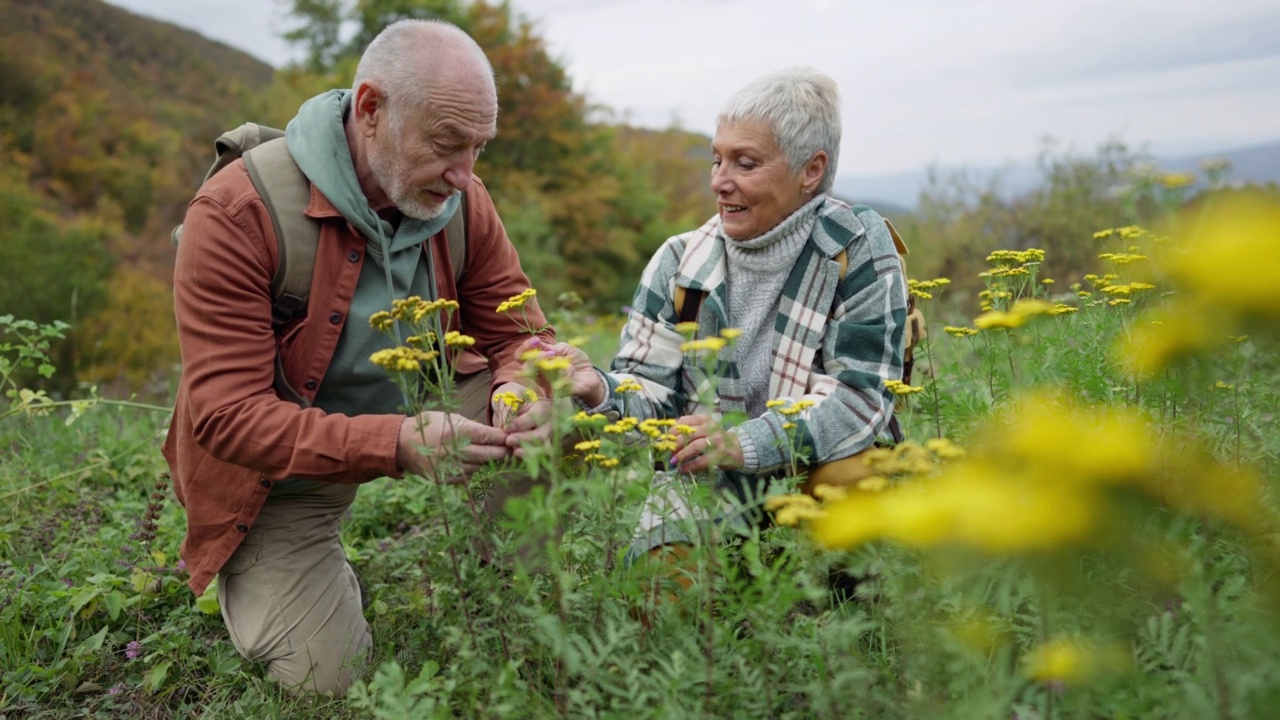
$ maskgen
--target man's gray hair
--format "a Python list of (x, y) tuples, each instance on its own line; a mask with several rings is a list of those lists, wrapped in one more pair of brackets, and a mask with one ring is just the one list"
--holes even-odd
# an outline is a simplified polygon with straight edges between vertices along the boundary
[(388, 25), (369, 43), (358, 64), (352, 86), (353, 94), (362, 82), (376, 81), (385, 94), (390, 123), (398, 132), (412, 111), (420, 110), (430, 97), (439, 73), (454, 70), (458, 65), (457, 60), (469, 58), (478, 62), (493, 77), (492, 67), (482, 48), (464, 31), (452, 24), (441, 20), (403, 19)]
[(817, 189), (820, 193), (829, 191), (834, 181), (838, 160), (841, 137), (840, 102), (836, 82), (830, 77), (810, 67), (792, 67), (760, 77), (735, 93), (724, 105), (717, 119), (717, 124), (741, 122), (762, 122), (771, 129), (775, 140), (788, 160), (791, 172), (795, 175), (819, 151), (825, 151), (828, 157), (826, 172)]

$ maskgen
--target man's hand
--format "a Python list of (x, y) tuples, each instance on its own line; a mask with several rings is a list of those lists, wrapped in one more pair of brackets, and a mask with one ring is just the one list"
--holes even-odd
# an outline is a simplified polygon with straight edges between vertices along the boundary
[(593, 366), (589, 357), (584, 351), (566, 343), (547, 344), (536, 336), (522, 344), (518, 352), (520, 356), (529, 351), (540, 351), (540, 356), (531, 362), (559, 357), (569, 360), (570, 369), (564, 374), (569, 383), (569, 392), (571, 396), (576, 397), (589, 407), (595, 407), (605, 400), (607, 389), (603, 381)]
[[(552, 404), (550, 400), (537, 394), (518, 383), (508, 382), (499, 387), (493, 395), (492, 404), (494, 422), (507, 432), (506, 444), (518, 459), (524, 455), (522, 445), (528, 443), (544, 445), (550, 440), (552, 433)], [(513, 396), (522, 400), (514, 411), (501, 399)]]
[(701, 472), (715, 467), (724, 470), (734, 470), (742, 467), (744, 463), (743, 453), (737, 435), (721, 428), (717, 420), (709, 415), (685, 415), (676, 422), (694, 428), (694, 433), (679, 435), (677, 442), (677, 449), (672, 458), (672, 466), (682, 472)]
[(441, 461), (452, 453), (461, 464), (461, 475), (444, 479), (448, 482), (457, 483), (465, 481), (485, 463), (503, 459), (511, 453), (506, 445), (507, 433), (500, 429), (470, 420), (458, 414), (429, 411), (403, 421), (400, 431), (397, 452), (397, 464), (401, 470), (426, 477), (432, 476)]

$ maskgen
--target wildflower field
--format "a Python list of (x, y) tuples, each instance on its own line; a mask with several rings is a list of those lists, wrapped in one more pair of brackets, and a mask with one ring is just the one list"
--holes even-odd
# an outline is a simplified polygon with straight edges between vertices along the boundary
[[(0, 611), (0, 717), (430, 718), (434, 717), (769, 718), (1269, 718), (1280, 708), (1280, 520), (1277, 514), (1280, 288), (1280, 209), (1242, 193), (1172, 215), (1158, 226), (1101, 229), (1091, 238), (1097, 269), (1083, 278), (1055, 278), (1053, 256), (1032, 247), (991, 252), (979, 295), (958, 292), (959, 280), (914, 278), (911, 290), (928, 321), (910, 382), (894, 385), (907, 442), (868, 453), (866, 470), (800, 492), (801, 466), (771, 492), (768, 528), (703, 547), (673, 564), (623, 562), (654, 471), (682, 429), (671, 422), (599, 419), (558, 404), (557, 421), (571, 441), (530, 454), (520, 469), (547, 481), (500, 519), (482, 511), (491, 475), (460, 488), (431, 477), (376, 481), (363, 488), (343, 531), (350, 559), (364, 578), (377, 651), (365, 678), (344, 698), (292, 698), (235, 653), (219, 618), (215, 593), (192, 597), (177, 557), (185, 516), (172, 498), (158, 446), (168, 420), (164, 402), (45, 395), (34, 379), (55, 372), (45, 349), (63, 329), (0, 317)], [(406, 300), (370, 321), (388, 331), (398, 318), (420, 329), (399, 348), (376, 358), (411, 393), (424, 377), (449, 385), (441, 353), (467, 345), (467, 337), (436, 332), (449, 305)], [(616, 344), (619, 317), (590, 321), (575, 308), (544, 303), (562, 338), (581, 344), (604, 366)], [(713, 362), (734, 338), (689, 338), (694, 362)], [(531, 358), (528, 369), (563, 391), (560, 364)], [(532, 290), (497, 309), (520, 324)], [(780, 397), (772, 411), (803, 416), (804, 404)], [(690, 481), (688, 502), (712, 502), (706, 489)]]

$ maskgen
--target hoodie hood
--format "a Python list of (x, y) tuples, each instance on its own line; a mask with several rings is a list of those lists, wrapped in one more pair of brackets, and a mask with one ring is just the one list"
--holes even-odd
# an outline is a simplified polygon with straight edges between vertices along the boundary
[(456, 194), (447, 201), (443, 212), (436, 218), (426, 221), (405, 217), (396, 229), (373, 211), (358, 182), (343, 124), (351, 104), (351, 92), (347, 90), (331, 90), (306, 101), (286, 127), (286, 142), (291, 154), (304, 174), (334, 205), (344, 217), (369, 240), (378, 240), (378, 250), (397, 252), (422, 243), (442, 229), (458, 208), (460, 201)]

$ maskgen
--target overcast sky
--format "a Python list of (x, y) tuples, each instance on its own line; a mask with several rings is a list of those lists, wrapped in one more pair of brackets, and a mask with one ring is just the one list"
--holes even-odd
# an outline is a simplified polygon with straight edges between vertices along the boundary
[[(577, 90), (633, 124), (662, 128), (672, 124), (711, 135), (717, 110), (734, 90), (765, 72), (791, 65), (811, 65), (835, 77), (842, 91), (844, 124), (840, 175), (860, 175), (919, 169), (929, 163), (987, 165), (1032, 158), (1046, 135), (1086, 153), (1110, 137), (1166, 155), (1230, 149), (1280, 139), (1280, 0), (912, 0), (871, 2), (836, 0), (512, 0), (515, 9), (534, 21), (555, 56), (564, 62)], [(288, 25), (277, 2), (267, 0), (110, 0), (113, 4), (197, 30), (279, 66), (297, 56), (278, 36)]]

